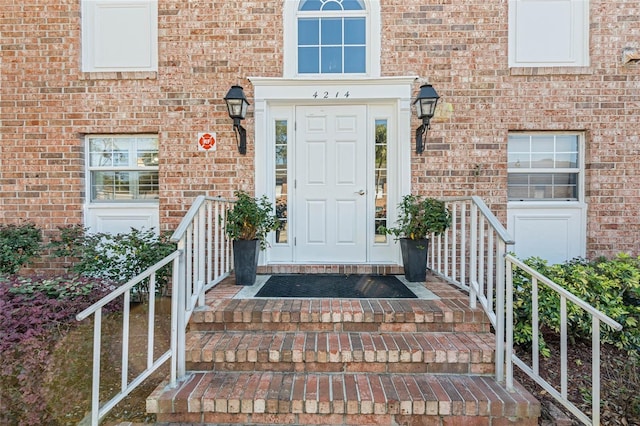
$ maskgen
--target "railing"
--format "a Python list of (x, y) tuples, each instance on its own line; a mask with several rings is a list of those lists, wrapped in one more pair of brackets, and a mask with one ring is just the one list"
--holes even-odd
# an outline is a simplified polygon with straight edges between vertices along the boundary
[(504, 359), (505, 325), (504, 320), (505, 294), (505, 264), (504, 259), (507, 253), (507, 246), (515, 243), (506, 230), (479, 197), (474, 196), (447, 200), (447, 204), (452, 214), (452, 224), (445, 234), (431, 238), (429, 267), (436, 274), (469, 292), (469, 305), (475, 309), (478, 300), (494, 327), (496, 338), (495, 372), (498, 381), (504, 381)]
[[(510, 370), (513, 363), (533, 379), (580, 420), (585, 424), (600, 425), (600, 340), (601, 322), (616, 330), (622, 330), (622, 325), (615, 321), (517, 259), (511, 255), (506, 255), (507, 299), (507, 332), (506, 353), (511, 355), (511, 362), (507, 363), (507, 387), (513, 387), (513, 376)], [(568, 399), (568, 359), (567, 301), (572, 303), (590, 315), (592, 320), (592, 390), (591, 394), (592, 410), (592, 415), (591, 419)], [(560, 393), (540, 375), (539, 364), (539, 348), (540, 324), (538, 308), (539, 284), (545, 285), (560, 297)], [(513, 352), (513, 277), (514, 267), (529, 275), (532, 286), (532, 366), (528, 365)]]
[[(157, 370), (169, 359), (173, 357), (173, 341), (170, 349), (158, 357), (154, 359), (155, 321), (155, 278), (156, 272), (169, 263), (173, 262), (173, 278), (175, 283), (178, 261), (181, 251), (175, 251), (145, 271), (83, 311), (76, 316), (77, 321), (81, 321), (92, 315), (94, 316), (92, 391), (91, 398), (91, 424), (97, 426), (99, 422), (116, 404), (122, 400), (148, 377)], [(101, 406), (99, 401), (101, 355), (102, 315), (102, 310), (104, 306), (121, 296), (123, 297), (122, 363), (120, 392)], [(130, 319), (130, 298), (133, 288), (145, 279), (149, 280), (148, 290), (149, 294), (148, 326), (147, 335), (147, 367), (134, 380), (129, 380), (129, 341)], [(175, 331), (173, 320), (177, 311), (177, 305), (172, 299), (172, 342)]]
[[(173, 297), (177, 298), (178, 310), (177, 316), (176, 355), (172, 360), (177, 371), (177, 377), (184, 377), (186, 370), (186, 328), (194, 309), (199, 306), (203, 306), (205, 302), (205, 292), (229, 276), (232, 268), (232, 259), (231, 244), (224, 231), (223, 225), (228, 209), (232, 202), (223, 198), (198, 196), (172, 236), (170, 240), (177, 243), (178, 247), (184, 254), (179, 261), (178, 281), (174, 284)], [(175, 377), (171, 377), (171, 384), (175, 385)]]
[[(446, 200), (452, 214), (452, 225), (444, 235), (432, 237), (429, 258), (429, 266), (437, 275), (469, 292), (469, 303), (472, 308), (479, 302), (493, 325), (496, 338), (495, 372), (497, 381), (504, 382), (509, 390), (513, 389), (513, 364), (517, 366), (534, 380), (585, 424), (600, 425), (600, 324), (604, 323), (617, 330), (622, 329), (621, 325), (507, 253), (507, 246), (515, 243), (502, 225), (480, 198), (476, 196)], [(592, 316), (592, 415), (591, 419), (568, 400), (567, 371), (567, 300), (579, 307)], [(561, 303), (560, 317), (561, 321), (561, 382), (559, 391), (539, 375), (539, 349), (538, 282), (558, 293)], [(514, 331), (513, 282), (513, 268), (518, 268), (530, 276), (533, 284), (532, 328), (533, 332), (532, 352), (532, 364), (531, 368), (513, 352)]]
[[(221, 223), (231, 202), (225, 199), (200, 196), (195, 201), (170, 239), (178, 244), (177, 250), (77, 315), (76, 319), (80, 321), (94, 315), (93, 360), (91, 410), (91, 425), (96, 426), (105, 415), (154, 372), (160, 368), (166, 361), (170, 359), (170, 386), (175, 386), (178, 379), (185, 377), (186, 327), (194, 309), (205, 304), (204, 293), (230, 275), (231, 266), (231, 245), (225, 234)], [(121, 388), (119, 393), (105, 403), (100, 404), (100, 378), (102, 323), (102, 310), (104, 306), (121, 296), (123, 297), (123, 323)], [(130, 298), (132, 289), (145, 279), (149, 279), (149, 306), (147, 340), (147, 368), (135, 378), (129, 381), (129, 352)], [(169, 263), (173, 263), (172, 282), (170, 349), (156, 358), (153, 354), (155, 335), (155, 273)]]

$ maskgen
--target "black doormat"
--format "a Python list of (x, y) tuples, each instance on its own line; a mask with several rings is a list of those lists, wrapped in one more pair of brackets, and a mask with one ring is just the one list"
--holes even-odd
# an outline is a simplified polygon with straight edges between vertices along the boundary
[(393, 275), (352, 275), (330, 274), (287, 274), (271, 276), (254, 297), (311, 298), (418, 298), (415, 294)]

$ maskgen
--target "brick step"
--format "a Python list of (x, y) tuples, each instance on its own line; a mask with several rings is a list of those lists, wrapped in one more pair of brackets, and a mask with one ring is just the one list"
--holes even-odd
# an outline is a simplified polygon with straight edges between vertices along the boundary
[(371, 372), (405, 373), (409, 372), (471, 374), (491, 374), (495, 371), (494, 358), (495, 335), (488, 333), (398, 333), (342, 332), (338, 333), (310, 332), (190, 332), (187, 343), (187, 369), (191, 371), (249, 371), (253, 370), (276, 371)]
[(375, 425), (408, 424), (502, 424), (537, 425), (540, 406), (533, 396), (517, 384), (515, 392), (508, 392), (492, 378), (483, 376), (415, 374), (304, 373), (275, 372), (210, 372), (191, 374), (174, 389), (161, 384), (147, 399), (147, 412), (156, 414), (158, 422), (183, 422), (225, 424), (296, 424), (315, 425), (344, 424)]
[(206, 306), (195, 309), (190, 323), (191, 331), (217, 331), (221, 330), (234, 331), (252, 330), (259, 331), (328, 331), (351, 332), (486, 332), (491, 329), (488, 319), (482, 310), (469, 308), (465, 299), (446, 298), (435, 300), (409, 299), (358, 299), (354, 300), (334, 299), (225, 299), (209, 300)]

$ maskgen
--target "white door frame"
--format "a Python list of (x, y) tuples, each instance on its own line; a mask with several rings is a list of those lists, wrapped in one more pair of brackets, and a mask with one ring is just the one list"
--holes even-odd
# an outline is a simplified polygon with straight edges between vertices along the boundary
[[(397, 142), (396, 158), (389, 170), (396, 175), (388, 177), (396, 183), (396, 187), (388, 201), (390, 206), (396, 206), (403, 195), (411, 193), (411, 95), (416, 76), (367, 79), (336, 79), (308, 80), (261, 77), (249, 77), (254, 87), (255, 151), (255, 173), (256, 195), (265, 194), (273, 200), (275, 196), (274, 191), (275, 185), (273, 173), (275, 159), (269, 149), (269, 142), (272, 119), (277, 118), (272, 116), (271, 109), (288, 104), (294, 110), (296, 105), (318, 105), (322, 104), (341, 105), (369, 105), (382, 104), (393, 105), (396, 110), (395, 132), (393, 136)], [(399, 249), (394, 258), (381, 260), (370, 256), (370, 263), (390, 263), (399, 264), (400, 260)], [(270, 248), (261, 255), (260, 264), (274, 262), (270, 257)], [(389, 217), (390, 224), (395, 221), (395, 212), (393, 208)], [(294, 123), (293, 116), (290, 123)]]

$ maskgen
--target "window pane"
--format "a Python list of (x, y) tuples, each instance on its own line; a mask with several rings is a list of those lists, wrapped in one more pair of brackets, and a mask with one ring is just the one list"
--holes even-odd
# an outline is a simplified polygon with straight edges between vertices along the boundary
[(318, 11), (322, 8), (322, 4), (320, 0), (304, 0), (302, 1), (301, 1), (299, 6), (299, 10), (304, 11)]
[(561, 153), (556, 155), (556, 161), (555, 168), (577, 168), (578, 164), (577, 153)]
[(366, 24), (364, 18), (345, 18), (344, 23), (345, 40), (345, 44), (358, 44), (362, 45), (366, 44)]
[(158, 140), (155, 138), (149, 138), (145, 139), (143, 138), (137, 140), (137, 167), (143, 167), (158, 166)]
[(362, 1), (363, 0), (343, 0), (342, 3), (344, 10), (364, 10), (364, 5)]
[(508, 195), (510, 200), (565, 200), (574, 201), (578, 199), (578, 173), (555, 173), (551, 174), (545, 173), (538, 174), (534, 173), (529, 174), (525, 173), (510, 173), (508, 176)]
[(130, 190), (130, 172), (92, 172), (92, 201), (111, 200), (130, 200), (134, 198)]
[(319, 45), (319, 19), (298, 19), (298, 46), (307, 45), (315, 46)]
[(133, 198), (138, 199), (159, 199), (159, 177), (157, 172), (138, 172), (138, 194)]
[(91, 166), (100, 167), (123, 166), (129, 166), (129, 148), (130, 142), (127, 138), (122, 140), (110, 138), (99, 138), (90, 140), (90, 158)]
[(342, 73), (342, 49), (339, 47), (321, 47), (321, 73)]
[(528, 136), (510, 135), (508, 142), (508, 151), (511, 153), (530, 153), (530, 137)]
[(532, 152), (538, 152), (536, 153), (547, 152), (555, 152), (554, 143), (554, 136), (532, 136), (531, 147), (532, 145)]
[(96, 167), (107, 167), (113, 165), (110, 144), (110, 139), (97, 138), (95, 139), (91, 139), (89, 144), (90, 156), (90, 165)]
[(578, 149), (578, 137), (574, 135), (560, 135), (562, 136), (557, 136), (556, 141), (556, 150), (559, 152), (573, 152), (577, 153)]
[(342, 45), (342, 18), (332, 18), (330, 19), (321, 19), (321, 43), (323, 46), (330, 45)]
[(275, 207), (277, 219), (279, 220), (279, 226), (276, 232), (276, 243), (287, 243), (288, 239), (288, 191), (287, 176), (288, 166), (287, 162), (288, 152), (287, 141), (288, 133), (288, 124), (286, 120), (276, 120), (275, 125), (275, 137), (276, 145), (275, 160), (276, 164), (275, 179)]
[(366, 52), (365, 47), (345, 47), (345, 58), (344, 73), (366, 73)]
[(387, 120), (376, 120), (375, 125), (375, 162), (374, 166), (375, 180), (375, 205), (374, 234), (376, 243), (386, 243), (388, 238), (387, 234), (381, 231), (381, 227), (387, 227), (388, 199), (388, 180), (387, 176), (388, 172), (388, 161), (387, 157), (388, 147), (388, 124)]
[(298, 69), (299, 73), (319, 73), (319, 49), (316, 47), (300, 47), (298, 50)]
[(508, 153), (508, 168), (519, 168), (526, 169), (530, 168), (529, 153)]
[(322, 7), (323, 12), (324, 11), (331, 11), (342, 10), (342, 6), (339, 1), (331, 0), (326, 0), (326, 1)]
[(553, 153), (547, 153), (543, 154), (531, 154), (531, 168), (553, 168), (554, 164)]

